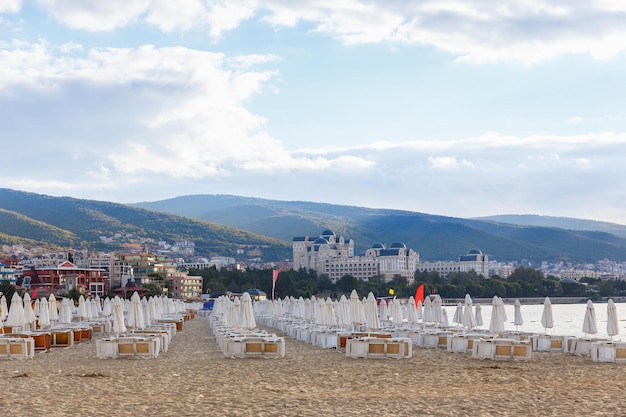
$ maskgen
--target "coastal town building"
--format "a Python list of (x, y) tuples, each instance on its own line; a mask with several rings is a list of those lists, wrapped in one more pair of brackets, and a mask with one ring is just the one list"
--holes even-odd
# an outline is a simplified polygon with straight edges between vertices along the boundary
[(107, 294), (109, 290), (109, 278), (107, 273), (104, 269), (79, 267), (70, 261), (65, 261), (57, 265), (50, 266), (33, 266), (22, 270), (22, 276), (18, 284), (23, 287), (44, 292), (65, 292), (75, 288), (84, 293), (87, 293), (93, 296), (103, 296)]
[(332, 230), (324, 230), (320, 236), (316, 238), (312, 238), (308, 236), (300, 237), (294, 237), (292, 242), (293, 258), (293, 268), (296, 270), (301, 268), (310, 269), (320, 272), (324, 269), (324, 265), (327, 261), (332, 260), (349, 259), (354, 258), (354, 241), (351, 239), (346, 240), (341, 236), (337, 236)]
[(176, 271), (175, 273), (167, 277), (167, 280), (171, 282), (171, 293), (173, 298), (185, 300), (200, 299), (202, 295), (202, 286), (203, 278), (200, 276), (191, 276), (185, 271)]
[(235, 259), (231, 257), (216, 257), (209, 259), (198, 257), (194, 257), (194, 259), (187, 261), (180, 258), (176, 260), (177, 268), (188, 269), (208, 269), (213, 267), (219, 270), (230, 265), (236, 265), (237, 263)]
[(448, 277), (452, 273), (461, 271), (457, 261), (451, 260), (446, 260), (444, 261), (422, 261), (418, 266), (418, 271), (423, 272), (436, 272), (439, 276), (444, 277)]
[(452, 273), (473, 271), (484, 277), (489, 277), (489, 261), (488, 256), (477, 249), (470, 249), (466, 254), (459, 256), (458, 260), (426, 262), (420, 261), (419, 253), (407, 247), (403, 242), (397, 241), (391, 243), (387, 246), (381, 243), (375, 243), (360, 256), (354, 256), (354, 241), (337, 235), (332, 230), (324, 230), (320, 236), (315, 238), (307, 236), (293, 238), (292, 246), (293, 254), (293, 269), (303, 268), (316, 271), (319, 275), (326, 274), (333, 283), (345, 275), (351, 275), (358, 279), (367, 280), (372, 277), (380, 275), (384, 277), (386, 281), (390, 281), (396, 276), (401, 276), (412, 282), (416, 271), (437, 272), (440, 276), (447, 277)]
[(164, 255), (151, 254), (147, 253), (126, 253), (116, 255), (113, 260), (111, 278), (111, 284), (114, 288), (126, 285), (130, 281), (137, 283), (154, 283), (153, 278), (149, 275), (158, 274), (165, 280), (177, 272), (177, 266), (170, 258)]
[(9, 267), (5, 264), (0, 262), (0, 282), (6, 281), (10, 283), (15, 285), (17, 282), (17, 278), (20, 274), (20, 272), (14, 269)]
[(332, 230), (325, 230), (319, 237), (313, 238), (306, 236), (293, 238), (292, 246), (293, 254), (293, 268), (298, 269), (302, 268), (316, 271), (319, 275), (326, 274), (333, 283), (345, 275), (350, 275), (360, 279), (366, 280), (381, 274), (388, 281), (399, 275), (412, 282), (419, 260), (419, 254), (411, 249), (407, 249), (406, 245), (401, 242), (393, 242), (387, 247), (380, 243), (376, 243), (361, 256), (354, 256), (354, 241), (337, 235)]
[(464, 255), (460, 255), (458, 261), (446, 261), (420, 262), (417, 268), (420, 272), (436, 272), (441, 276), (446, 278), (452, 273), (460, 273), (473, 271), (486, 278), (490, 276), (488, 256), (477, 249), (471, 249)]

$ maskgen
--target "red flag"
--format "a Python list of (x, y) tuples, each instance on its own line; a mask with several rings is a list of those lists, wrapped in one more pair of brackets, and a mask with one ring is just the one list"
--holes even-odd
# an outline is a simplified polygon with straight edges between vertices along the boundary
[(272, 300), (274, 300), (275, 286), (278, 277), (279, 271), (277, 270), (273, 270), (273, 276), (272, 293)]
[(415, 301), (416, 307), (417, 305), (420, 300), (423, 304), (424, 300), (424, 284), (422, 283), (417, 287), (414, 299)]
[(34, 299), (37, 297), (37, 289), (35, 288), (34, 290), (31, 298)]

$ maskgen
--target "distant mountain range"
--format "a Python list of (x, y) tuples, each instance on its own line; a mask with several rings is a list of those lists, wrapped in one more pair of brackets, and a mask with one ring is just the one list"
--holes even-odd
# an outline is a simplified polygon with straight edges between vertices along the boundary
[(146, 238), (165, 241), (171, 244), (178, 240), (194, 240), (198, 253), (208, 256), (212, 252), (227, 256), (236, 256), (237, 249), (263, 247), (266, 255), (279, 259), (283, 259), (291, 254), (290, 246), (287, 242), (238, 229), (197, 219), (153, 211), (121, 204), (64, 197), (55, 197), (7, 189), (0, 189), (0, 243), (9, 244), (41, 245), (45, 247), (102, 250), (122, 250), (127, 247), (128, 242), (106, 243), (101, 240), (100, 236), (111, 236), (117, 233), (135, 235), (137, 239)]
[(476, 220), (483, 220), (527, 226), (555, 227), (568, 230), (591, 231), (597, 231), (604, 232), (621, 236), (626, 236), (626, 226), (613, 223), (565, 217), (548, 216), (521, 214), (509, 214), (505, 215), (497, 215), (473, 218)]
[[(363, 252), (373, 244), (400, 241), (420, 253), (421, 260), (453, 260), (473, 248), (478, 248), (495, 260), (529, 262), (535, 265), (542, 261), (594, 262), (606, 258), (621, 262), (626, 261), (626, 227), (614, 224), (573, 219), (553, 218), (554, 222), (541, 218), (546, 224), (512, 224), (516, 219), (518, 223), (537, 216), (514, 216), (510, 218), (463, 219), (406, 211), (295, 201), (282, 201), (226, 195), (195, 195), (129, 205), (64, 197), (55, 197), (0, 188), (0, 243), (20, 243), (65, 248), (104, 250), (124, 249), (124, 244), (106, 243), (99, 238), (117, 233), (127, 233), (169, 242), (185, 239), (195, 241), (197, 254), (207, 257), (211, 253), (234, 256), (239, 248), (264, 247), (263, 260), (281, 260), (291, 257), (291, 240), (296, 236), (318, 237), (324, 229), (332, 229), (335, 233), (354, 240), (357, 253)], [(578, 228), (555, 227), (556, 223)]]
[(551, 261), (592, 262), (606, 258), (616, 261), (626, 261), (626, 227), (614, 224), (584, 220), (579, 220), (579, 224), (584, 226), (576, 230), (573, 218), (567, 224), (572, 228), (559, 228), (558, 221), (564, 222), (565, 218), (554, 218), (554, 224), (526, 225), (488, 219), (466, 219), (387, 209), (372, 209), (352, 206), (296, 201), (282, 201), (227, 195), (190, 195), (160, 201), (139, 203), (134, 206), (210, 221), (290, 242), (294, 236), (317, 236), (325, 229), (330, 228), (336, 233), (355, 240), (356, 250), (362, 252), (376, 242), (387, 244), (393, 241), (402, 241), (409, 247), (419, 252), (422, 260), (454, 260), (472, 248), (478, 248), (495, 260), (529, 262), (536, 264), (542, 260)]

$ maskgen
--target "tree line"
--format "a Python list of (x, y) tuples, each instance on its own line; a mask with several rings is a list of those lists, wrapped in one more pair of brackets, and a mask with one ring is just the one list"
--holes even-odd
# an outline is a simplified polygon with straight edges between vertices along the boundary
[[(375, 276), (366, 281), (350, 275), (345, 275), (334, 283), (324, 274), (318, 276), (313, 270), (297, 270), (281, 271), (276, 282), (275, 291), (275, 298), (294, 297), (329, 296), (336, 299), (343, 294), (348, 295), (354, 288), (361, 298), (371, 292), (378, 297), (393, 295), (401, 298), (405, 298), (415, 294), (418, 285), (424, 284), (426, 294), (436, 293), (445, 298), (461, 298), (468, 294), (474, 297), (490, 297), (497, 296), (510, 298), (560, 296), (595, 298), (613, 296), (626, 296), (626, 281), (602, 281), (591, 278), (584, 278), (577, 282), (568, 282), (551, 275), (544, 276), (543, 272), (531, 267), (518, 267), (507, 279), (496, 276), (484, 278), (474, 271), (458, 273), (452, 273), (446, 278), (435, 272), (415, 272), (413, 282), (409, 284), (407, 279), (398, 275), (386, 282), (383, 276)], [(228, 292), (239, 293), (252, 289), (258, 289), (265, 292), (270, 299), (272, 290), (272, 270), (219, 270), (213, 267), (209, 269), (190, 270), (190, 275), (203, 276), (203, 292), (217, 296)]]

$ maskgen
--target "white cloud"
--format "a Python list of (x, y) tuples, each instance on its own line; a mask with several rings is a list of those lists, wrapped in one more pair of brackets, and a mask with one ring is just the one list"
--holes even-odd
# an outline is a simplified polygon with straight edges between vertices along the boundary
[(542, 134), (523, 136), (506, 135), (495, 132), (488, 132), (480, 136), (448, 140), (420, 140), (400, 142), (393, 142), (381, 141), (353, 146), (299, 149), (296, 153), (303, 154), (318, 155), (374, 151), (379, 152), (389, 151), (431, 153), (442, 152), (449, 152), (457, 150), (468, 151), (488, 151), (501, 149), (505, 151), (511, 149), (517, 152), (521, 150), (531, 150), (535, 151), (550, 150), (554, 151), (549, 158), (558, 158), (559, 152), (598, 147), (608, 147), (616, 145), (626, 145), (626, 133), (620, 132), (604, 132), (573, 135), (554, 135)]
[[(86, 178), (108, 184), (123, 178), (144, 178), (156, 175), (180, 180), (228, 177), (235, 171), (272, 172), (319, 170), (346, 172), (370, 168), (375, 163), (364, 156), (341, 154), (330, 157), (292, 153), (267, 133), (266, 120), (246, 109), (246, 103), (266, 88), (278, 74), (274, 70), (256, 71), (255, 64), (271, 64), (277, 57), (257, 55), (232, 57), (180, 47), (159, 48), (149, 45), (136, 48), (96, 48), (85, 50), (79, 44), (70, 44), (55, 48), (43, 41), (35, 44), (16, 42), (0, 46), (0, 107), (12, 110), (0, 114), (0, 136), (12, 138), (30, 151), (32, 163), (57, 165), (47, 155), (58, 155), (65, 163), (68, 176)], [(25, 171), (16, 171), (17, 175), (38, 175)], [(35, 124), (30, 119), (35, 115), (39, 120)]]
[(22, 4), (22, 0), (0, 0), (0, 13), (1, 13), (10, 12), (8, 13), (18, 12), (21, 8)]
[[(72, 28), (93, 31), (107, 31), (144, 20), (166, 32), (190, 30), (206, 30), (216, 40), (248, 19), (257, 18), (275, 27), (294, 26), (301, 22), (313, 23), (315, 32), (325, 33), (345, 43), (377, 43), (381, 42), (426, 45), (456, 55), (459, 59), (474, 62), (518, 61), (531, 64), (568, 54), (587, 54), (597, 59), (608, 59), (624, 52), (626, 45), (626, 8), (619, 0), (611, 1), (587, 2), (563, 0), (501, 1), (496, 5), (486, 0), (428, 0), (417, 2), (393, 2), (386, 0), (355, 0), (333, 1), (305, 0), (298, 1), (272, 0), (243, 0), (235, 2), (220, 0), (182, 0), (174, 2), (161, 0), (38, 0), (39, 5), (58, 20)], [(4, 7), (18, 8), (19, 2), (13, 1)]]
[(156, 26), (161, 30), (167, 33), (178, 30), (191, 30), (198, 26), (202, 27), (204, 21), (208, 20), (206, 8), (201, 0), (178, 0), (174, 1), (166, 0), (151, 0), (146, 7), (146, 20), (150, 23)]
[(446, 169), (453, 168), (461, 166), (466, 167), (473, 167), (472, 163), (464, 159), (459, 161), (455, 156), (446, 156), (436, 157), (430, 156), (428, 158), (428, 162), (433, 168), (440, 169)]
[(104, 1), (98, 0), (36, 0), (39, 6), (52, 15), (55, 19), (71, 28), (89, 31), (110, 31), (116, 28), (126, 26), (138, 20), (147, 10), (151, 0), (108, 0)]
[(235, 2), (223, 0), (208, 0), (207, 20), (210, 27), (210, 33), (213, 38), (219, 39), (224, 32), (234, 29), (241, 24), (241, 22), (251, 18), (257, 11), (260, 2), (255, 0), (240, 0)]
[(568, 123), (573, 125), (577, 125), (583, 122), (583, 118), (579, 116), (575, 116), (577, 117), (573, 117), (569, 119), (568, 118)]

